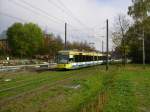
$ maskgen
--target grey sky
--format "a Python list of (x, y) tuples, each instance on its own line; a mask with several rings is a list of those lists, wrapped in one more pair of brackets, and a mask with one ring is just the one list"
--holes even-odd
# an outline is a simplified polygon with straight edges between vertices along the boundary
[(15, 22), (32, 22), (37, 23), (41, 28), (47, 32), (53, 32), (56, 34), (60, 34), (63, 39), (64, 35), (64, 22), (68, 22), (68, 40), (71, 41), (83, 41), (94, 42), (97, 49), (101, 49), (101, 40), (105, 40), (105, 38), (99, 37), (97, 36), (105, 36), (105, 21), (107, 18), (110, 20), (110, 24), (112, 24), (114, 20), (112, 19), (119, 13), (127, 13), (128, 6), (130, 5), (131, 1), (132, 0), (0, 0), (0, 32), (7, 29), (9, 26)]

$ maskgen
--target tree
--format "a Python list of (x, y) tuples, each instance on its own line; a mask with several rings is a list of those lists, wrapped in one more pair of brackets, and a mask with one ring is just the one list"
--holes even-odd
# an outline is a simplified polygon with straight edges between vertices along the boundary
[[(120, 49), (120, 51), (122, 55), (123, 64), (125, 65), (126, 61), (126, 56), (128, 51), (128, 47), (126, 43), (126, 32), (128, 31), (129, 27), (129, 21), (125, 15), (124, 14), (120, 14), (116, 16), (114, 26), (113, 39), (113, 43), (116, 45), (117, 49)], [(119, 48), (118, 47), (119, 45)]]
[[(145, 55), (144, 51), (146, 51), (146, 62), (150, 62), (149, 57), (150, 56), (149, 51), (150, 51), (149, 46), (150, 41), (149, 40), (149, 30), (150, 26), (149, 28), (150, 23), (149, 18), (150, 20), (149, 16), (150, 8), (150, 1), (148, 0), (133, 0), (131, 7), (130, 5), (128, 9), (128, 13), (132, 18), (133, 16), (134, 23), (131, 27), (127, 33), (128, 37), (128, 44), (130, 47), (130, 53), (129, 53), (132, 58), (134, 62), (142, 62), (141, 60), (142, 58), (142, 53), (143, 51), (143, 65), (145, 62), (145, 58), (144, 53)], [(143, 45), (141, 45), (142, 43), (140, 39), (142, 36)], [(144, 48), (146, 49), (142, 49), (142, 47)], [(144, 45), (145, 42), (145, 47)]]
[(128, 14), (133, 17), (134, 20), (139, 21), (143, 20), (143, 18), (148, 16), (148, 14), (150, 11), (150, 1), (148, 0), (132, 0), (133, 5), (129, 6), (128, 9)]
[(90, 46), (85, 40), (85, 42), (81, 42), (75, 41), (71, 43), (69, 42), (67, 42), (68, 48), (69, 49), (71, 50), (76, 49), (82, 51), (95, 51), (95, 48)]
[(43, 45), (39, 52), (40, 52), (41, 55), (47, 55), (50, 57), (48, 58), (52, 58), (50, 59), (54, 58), (59, 50), (62, 50), (64, 45), (62, 40), (60, 36), (58, 35), (59, 36), (55, 36), (55, 35), (51, 33), (52, 34), (43, 34), (45, 35), (43, 39), (44, 39)]
[(58, 51), (62, 50), (64, 45), (60, 36), (54, 37), (56, 36), (52, 35), (51, 40), (51, 42), (49, 44), (49, 52), (51, 55), (51, 57), (55, 57)]
[(18, 56), (26, 56), (30, 57), (37, 53), (37, 52), (40, 48), (42, 45), (43, 38), (43, 34), (41, 29), (38, 25), (31, 23), (22, 24), (20, 23), (15, 23), (10, 27), (9, 27), (7, 31), (8, 41), (10, 47), (13, 55)]
[(149, 49), (150, 42), (150, 38), (149, 40), (150, 34), (150, 17), (149, 17), (146, 19), (141, 23), (142, 22), (137, 22), (129, 28), (129, 29), (126, 34), (127, 36), (127, 43), (130, 49), (129, 56), (133, 59), (131, 60), (135, 63), (142, 63), (142, 51), (143, 53), (142, 45), (143, 47), (141, 37), (143, 38), (142, 35), (142, 28), (144, 25), (144, 30), (145, 34), (144, 32), (145, 43), (146, 59), (145, 61), (148, 63), (150, 63), (150, 47)]

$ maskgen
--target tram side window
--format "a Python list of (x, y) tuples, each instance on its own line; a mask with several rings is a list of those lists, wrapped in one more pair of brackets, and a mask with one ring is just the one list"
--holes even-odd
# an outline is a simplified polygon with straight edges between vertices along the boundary
[(86, 56), (86, 60), (89, 61), (89, 56)]
[(103, 60), (103, 58), (104, 57), (100, 56), (99, 55), (98, 60)]
[(97, 61), (97, 56), (94, 56), (94, 61)]
[(98, 56), (98, 60), (106, 60), (108, 58), (105, 56)]
[(86, 60), (88, 63), (89, 59), (89, 56), (86, 56)]
[(88, 56), (82, 55), (75, 55), (75, 62), (86, 62), (88, 58), (86, 57)]
[(93, 56), (86, 56), (86, 60), (89, 61), (93, 61)]
[(98, 60), (102, 60), (101, 56), (98, 56)]
[(93, 61), (93, 56), (90, 56), (90, 61)]
[(93, 61), (93, 56), (89, 56), (90, 60), (88, 61)]
[(83, 55), (83, 62), (86, 62), (87, 60), (85, 55)]
[(94, 61), (101, 60), (101, 57), (99, 56), (95, 56), (81, 55), (75, 55), (74, 58), (75, 58), (75, 62), (83, 62)]
[(81, 55), (79, 55), (79, 62), (83, 62), (83, 56)]
[(106, 60), (108, 58), (106, 56), (102, 56), (102, 60)]
[(92, 61), (92, 57), (91, 56), (81, 55), (77, 55), (73, 56), (75, 57), (75, 62), (81, 62)]
[(90, 61), (93, 61), (93, 56), (90, 56)]
[(74, 58), (75, 56), (75, 62), (80, 62), (80, 58), (79, 55), (75, 55)]
[(69, 58), (69, 62), (74, 62), (76, 60), (73, 58)]
[(86, 56), (82, 55), (82, 62), (85, 62), (85, 57)]

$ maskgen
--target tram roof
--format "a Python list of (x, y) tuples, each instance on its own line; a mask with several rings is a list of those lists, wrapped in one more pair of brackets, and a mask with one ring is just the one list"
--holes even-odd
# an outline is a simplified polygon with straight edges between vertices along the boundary
[(63, 51), (59, 51), (59, 53), (71, 55), (83, 55), (96, 56), (103, 56), (103, 54), (102, 53), (94, 52), (89, 52), (81, 51), (67, 50), (61, 50)]

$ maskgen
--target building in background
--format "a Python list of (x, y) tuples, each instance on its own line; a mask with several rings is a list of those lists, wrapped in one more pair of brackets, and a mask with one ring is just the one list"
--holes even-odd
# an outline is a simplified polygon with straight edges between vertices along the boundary
[(0, 35), (0, 52), (3, 54), (7, 54), (10, 50), (7, 38), (6, 31), (3, 31)]

